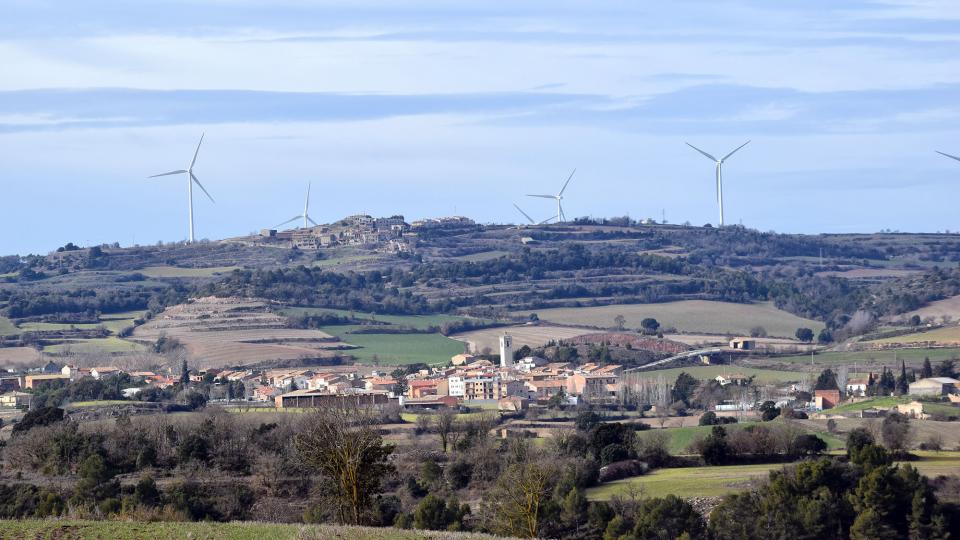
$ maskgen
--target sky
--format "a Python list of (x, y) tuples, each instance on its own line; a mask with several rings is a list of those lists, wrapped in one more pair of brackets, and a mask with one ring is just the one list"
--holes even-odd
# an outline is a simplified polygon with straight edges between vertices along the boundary
[(953, 0), (719, 0), (656, 2), (537, 0), (512, 2), (417, 0), (318, 0), (137, 2), (0, 0), (0, 254), (45, 253), (66, 243), (131, 245), (184, 240), (187, 235), (187, 186), (183, 176), (146, 180), (146, 176), (187, 167), (202, 133), (205, 137), (194, 171), (216, 202), (194, 191), (197, 238), (220, 239), (274, 226), (301, 212), (308, 182), (313, 183), (310, 214), (319, 223), (356, 213), (421, 218), (463, 214), (486, 224), (523, 221), (514, 203), (539, 220), (556, 212), (551, 201), (524, 195), (557, 192), (572, 169), (577, 169), (563, 200), (566, 216), (656, 218), (675, 223), (718, 223), (712, 163), (683, 143), (721, 156), (746, 141), (753, 141), (724, 165), (725, 221), (767, 231), (808, 233), (959, 230), (960, 163), (937, 155), (935, 149), (960, 156), (960, 3)]

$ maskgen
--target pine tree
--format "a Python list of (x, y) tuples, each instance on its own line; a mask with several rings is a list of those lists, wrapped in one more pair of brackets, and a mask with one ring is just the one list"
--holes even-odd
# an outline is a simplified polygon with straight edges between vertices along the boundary
[(901, 371), (900, 375), (896, 378), (896, 386), (895, 390), (898, 395), (905, 395), (909, 393), (909, 384), (906, 370), (905, 366), (905, 362), (901, 359)]
[(189, 385), (190, 380), (189, 377), (189, 370), (186, 358), (184, 358), (181, 363), (181, 367), (180, 380), (181, 385), (185, 386)]
[(933, 369), (929, 357), (925, 357), (922, 368), (921, 373), (921, 378), (929, 378), (933, 376)]

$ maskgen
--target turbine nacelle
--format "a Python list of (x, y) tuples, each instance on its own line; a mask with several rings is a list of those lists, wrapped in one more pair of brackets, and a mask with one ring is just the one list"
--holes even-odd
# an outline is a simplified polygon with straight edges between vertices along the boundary
[(186, 174), (188, 182), (188, 211), (189, 217), (188, 240), (192, 244), (195, 238), (194, 231), (193, 206), (193, 185), (196, 184), (211, 201), (215, 203), (214, 199), (201, 183), (193, 172), (193, 168), (196, 163), (200, 147), (202, 144), (205, 134), (203, 133), (190, 163), (186, 169), (172, 171), (165, 173), (150, 176), (147, 178), (154, 178), (173, 175)]

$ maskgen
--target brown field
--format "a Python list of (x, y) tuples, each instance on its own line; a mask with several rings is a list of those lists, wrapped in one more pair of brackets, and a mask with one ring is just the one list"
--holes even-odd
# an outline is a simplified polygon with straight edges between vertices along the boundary
[(915, 315), (919, 315), (922, 319), (928, 317), (933, 317), (939, 322), (943, 316), (947, 316), (955, 320), (960, 320), (960, 295), (933, 302), (917, 310), (903, 314), (900, 317), (908, 319)]
[(28, 347), (13, 347), (11, 348), (0, 348), (0, 367), (34, 367), (38, 365), (41, 357), (40, 352), (35, 349)]
[(920, 344), (943, 345), (956, 345), (960, 344), (960, 327), (956, 326), (949, 326), (927, 331), (881, 339), (869, 342), (877, 344), (900, 344), (909, 345)]
[[(639, 328), (642, 319), (649, 317), (656, 318), (664, 329), (674, 327), (681, 333), (698, 333), (728, 335), (748, 335), (753, 326), (763, 326), (770, 336), (775, 336), (792, 338), (797, 328), (806, 327), (819, 331), (824, 325), (820, 322), (802, 318), (778, 309), (768, 302), (748, 304), (696, 300), (649, 304), (621, 304), (605, 306), (535, 310), (541, 320), (563, 325), (575, 325), (602, 328), (614, 327), (614, 319), (618, 314), (626, 318), (626, 328)], [(515, 315), (525, 315), (529, 313), (515, 313)]]
[(513, 338), (515, 349), (525, 345), (533, 347), (541, 346), (552, 340), (570, 339), (579, 336), (597, 332), (580, 328), (541, 325), (533, 326), (519, 325), (517, 326), (479, 330), (450, 336), (454, 339), (468, 343), (474, 351), (480, 351), (488, 347), (492, 350), (498, 350), (500, 337), (505, 332), (509, 333)]
[(839, 277), (850, 279), (879, 279), (904, 277), (920, 273), (920, 270), (888, 269), (866, 268), (857, 268), (841, 271), (831, 271), (819, 272), (816, 274), (820, 276)]
[(269, 312), (266, 302), (240, 299), (201, 298), (186, 304), (171, 307), (153, 319), (135, 330), (132, 339), (142, 343), (152, 343), (162, 335), (176, 339), (183, 344), (189, 356), (202, 367), (251, 364), (265, 361), (331, 357), (335, 355), (334, 349), (348, 347), (331, 335), (319, 330), (286, 329), (284, 317)]

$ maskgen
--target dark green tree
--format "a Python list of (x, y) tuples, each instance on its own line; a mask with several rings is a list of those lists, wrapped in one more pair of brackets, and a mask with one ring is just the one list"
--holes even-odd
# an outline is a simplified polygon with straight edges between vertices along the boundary
[(929, 378), (933, 376), (933, 369), (929, 357), (925, 357), (921, 370), (921, 375), (920, 373), (921, 378)]
[(814, 331), (808, 328), (803, 327), (797, 329), (795, 333), (795, 337), (802, 342), (808, 343), (813, 341), (814, 337)]
[(706, 523), (702, 516), (687, 502), (673, 495), (669, 495), (663, 498), (644, 499), (637, 512), (636, 523), (633, 530), (634, 539), (642, 540), (652, 540), (686, 538), (694, 539), (706, 537)]

